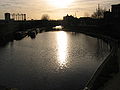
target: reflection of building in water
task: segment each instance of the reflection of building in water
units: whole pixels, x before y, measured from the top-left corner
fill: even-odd
[[[5,14],[5,20],[22,20],[20,21],[26,20],[26,14],[22,14],[18,13],[19,14],[12,13],[14,14],[6,13]]]
[[[110,43],[109,42],[105,42],[101,39],[97,39],[97,49],[96,54],[97,56],[102,55],[102,56],[107,55],[110,51]],[[104,58],[104,57],[103,56],[103,58]]]

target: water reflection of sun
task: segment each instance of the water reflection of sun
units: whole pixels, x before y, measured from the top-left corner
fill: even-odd
[[[48,0],[49,3],[54,6],[58,8],[66,8],[74,1],[72,0]]]
[[[67,63],[67,58],[66,60],[67,56],[67,36],[66,32],[62,31],[58,33],[57,34],[57,41],[58,51],[57,56],[58,54],[58,62],[60,69],[62,69],[68,66],[66,65]]]

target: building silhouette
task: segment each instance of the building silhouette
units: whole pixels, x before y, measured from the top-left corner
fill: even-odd
[[[5,20],[13,20],[22,21],[26,20],[26,14],[22,14],[18,13],[17,14],[13,13],[14,14],[7,13],[3,14],[5,15]]]
[[[10,17],[10,13],[5,13],[5,20],[10,20],[11,18]]]
[[[104,14],[104,18],[107,19],[120,19],[120,4],[115,4],[117,5],[112,5],[112,8],[110,12],[110,10],[105,12]]]
[[[112,14],[113,18],[120,18],[120,4],[116,4],[118,5],[112,5]]]

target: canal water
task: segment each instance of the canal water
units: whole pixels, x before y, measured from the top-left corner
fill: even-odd
[[[71,32],[57,31],[53,31],[55,32],[46,32],[38,34],[35,39],[31,39],[30,37],[25,37],[24,39],[17,41],[15,40],[4,47],[0,47],[0,85],[5,86],[11,88],[18,88],[18,90],[79,90],[83,89],[87,82],[90,78],[98,66],[99,66],[109,53],[110,51],[109,45],[102,40],[88,36],[84,34]]]

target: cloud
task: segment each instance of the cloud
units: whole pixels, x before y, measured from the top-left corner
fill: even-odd
[[[91,13],[94,12],[94,11],[97,7],[98,4],[100,4],[100,6],[104,8],[104,7],[108,9],[110,8],[112,4],[116,4],[119,3],[119,0],[74,0],[72,4],[67,8],[57,8],[53,7],[48,4],[48,0],[0,0],[1,15],[0,16],[2,16],[4,12],[20,13],[27,13],[31,16],[35,16],[34,17],[37,15],[44,13],[49,13],[50,15],[55,14],[53,15],[57,14],[56,15],[60,14],[62,15],[68,13],[73,13],[78,12],[80,14],[84,14],[82,13],[87,12]]]
[[[12,5],[10,4],[1,4],[0,6],[3,7],[10,7]]]

